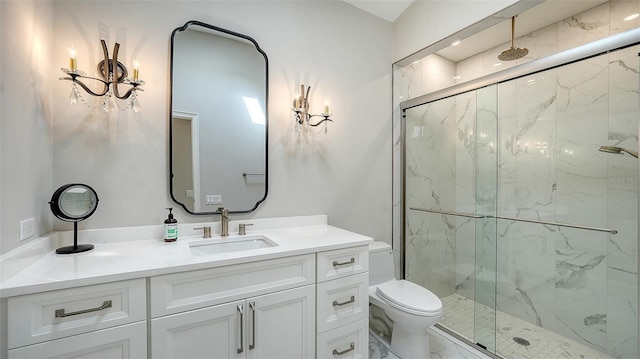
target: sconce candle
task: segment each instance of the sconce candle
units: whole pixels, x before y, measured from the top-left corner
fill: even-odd
[[[139,79],[139,63],[137,59],[134,59],[133,64],[133,79],[134,81],[138,81]]]
[[[329,115],[330,114],[329,109],[329,102],[327,101],[325,101],[324,113],[325,115]]]
[[[76,51],[74,46],[73,45],[70,45],[69,49],[68,47],[69,54],[70,71],[75,71],[77,70],[77,66]]]

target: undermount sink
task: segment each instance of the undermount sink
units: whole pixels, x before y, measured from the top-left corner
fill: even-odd
[[[209,239],[194,241],[189,243],[190,248],[193,255],[205,255],[225,253],[239,251],[274,247],[278,245],[266,236],[260,235],[245,235],[243,236],[233,237],[229,238]]]

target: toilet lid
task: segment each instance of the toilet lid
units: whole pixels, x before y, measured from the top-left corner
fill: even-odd
[[[434,294],[428,290],[414,283],[404,280],[394,280],[378,285],[376,292],[380,298],[390,305],[398,309],[415,313],[413,314],[428,316],[435,316],[442,313],[442,304],[439,298]]]

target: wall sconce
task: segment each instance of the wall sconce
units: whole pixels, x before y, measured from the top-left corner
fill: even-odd
[[[90,95],[98,97],[103,97],[101,104],[102,109],[106,112],[112,112],[116,107],[111,99],[128,100],[127,105],[124,109],[131,109],[135,112],[139,112],[140,106],[137,97],[137,91],[143,91],[139,86],[144,85],[144,81],[139,79],[139,64],[134,60],[133,78],[129,78],[127,69],[122,63],[117,60],[120,44],[115,43],[113,56],[110,60],[105,40],[101,40],[104,59],[97,64],[97,71],[100,78],[87,76],[85,72],[78,70],[75,49],[72,45],[69,50],[70,56],[70,69],[62,68],[60,69],[70,77],[61,77],[60,80],[69,80],[73,82],[69,99],[71,105],[76,105],[80,99],[84,102],[77,85],[78,85],[86,91]],[[93,80],[101,82],[103,86],[102,90],[95,92],[90,89],[82,80]],[[120,95],[118,85],[123,84],[131,86],[124,94]]]
[[[329,117],[331,116],[328,103],[325,102],[324,113],[315,115],[309,113],[310,104],[308,100],[309,96],[310,87],[308,87],[305,94],[304,85],[300,85],[300,96],[295,98],[294,97],[292,111],[294,112],[296,121],[295,128],[296,132],[303,131],[308,135],[310,133],[310,127],[316,127],[325,122],[325,126],[324,128],[326,134],[327,132],[327,126],[326,122],[329,121],[333,122]],[[310,122],[312,117],[322,117],[324,118],[315,123]]]

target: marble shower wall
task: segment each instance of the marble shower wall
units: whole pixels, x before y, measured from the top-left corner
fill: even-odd
[[[492,214],[573,223],[618,229],[618,235],[503,220],[498,220],[493,228],[476,220],[407,210],[405,231],[407,244],[406,257],[407,278],[423,285],[442,297],[454,292],[483,302],[495,299],[498,309],[620,358],[637,358],[637,315],[638,161],[629,156],[607,154],[597,151],[600,145],[613,145],[638,150],[638,46],[603,56],[502,84],[497,88],[499,128],[495,129],[479,115],[490,113],[485,100],[475,93],[468,93],[407,111],[407,170],[406,186],[407,200],[405,208],[413,206],[461,212]],[[619,22],[617,14],[640,11],[639,1],[613,1],[517,40],[533,52],[531,60],[640,25],[637,21]],[[455,76],[483,76],[496,68],[486,65],[488,59],[497,58],[498,51],[494,49],[456,64],[435,55],[396,71],[394,78],[394,101],[398,102],[453,85]],[[396,107],[396,155],[401,152],[399,111]],[[498,173],[483,171],[493,160]],[[491,279],[497,283],[497,291],[491,299]],[[399,231],[395,230],[394,244],[400,244]],[[402,204],[398,199],[395,203],[398,211]]]

